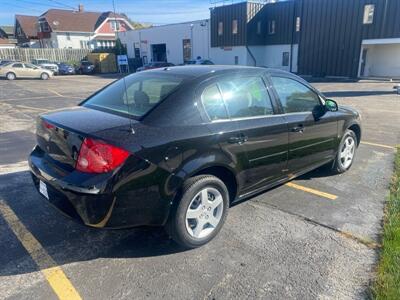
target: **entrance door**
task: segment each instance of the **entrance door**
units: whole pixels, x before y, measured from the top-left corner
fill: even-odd
[[[365,76],[366,59],[367,57],[368,48],[363,48],[362,53],[361,61],[361,65],[360,76]]]
[[[166,44],[156,44],[152,45],[152,54],[153,62],[167,62]]]

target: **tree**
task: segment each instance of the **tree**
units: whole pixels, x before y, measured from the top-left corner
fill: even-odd
[[[121,14],[131,25],[134,29],[139,29],[148,28],[152,27],[152,24],[141,23],[139,22],[134,21],[128,17],[125,13],[121,13]]]

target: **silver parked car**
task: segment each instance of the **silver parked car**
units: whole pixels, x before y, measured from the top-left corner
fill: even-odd
[[[43,80],[47,80],[53,76],[53,72],[51,71],[32,64],[20,62],[10,62],[0,66],[0,77],[4,77],[9,80],[13,80],[17,78],[39,78]]]

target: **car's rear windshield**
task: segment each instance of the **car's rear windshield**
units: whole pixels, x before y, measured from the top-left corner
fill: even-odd
[[[184,78],[169,74],[161,74],[153,73],[149,74],[141,73],[136,73],[119,80],[113,83],[92,96],[81,104],[84,106],[116,113],[119,114],[126,114],[138,118],[142,117],[161,101],[173,92],[182,82]]]

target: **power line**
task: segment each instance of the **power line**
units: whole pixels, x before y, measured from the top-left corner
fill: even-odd
[[[23,2],[29,4],[37,5],[39,6],[43,6],[49,8],[62,8],[62,6],[55,6],[43,3],[44,2],[38,3],[40,2],[36,2],[25,0],[16,0],[16,2]]]
[[[60,5],[61,5],[65,7],[71,8],[72,9],[76,9],[75,7],[71,6],[55,0],[46,0]]]
[[[4,5],[12,6],[18,8],[26,10],[30,11],[28,10],[34,11],[41,12],[43,11],[33,8],[24,6],[18,5],[14,3],[4,3]]]

